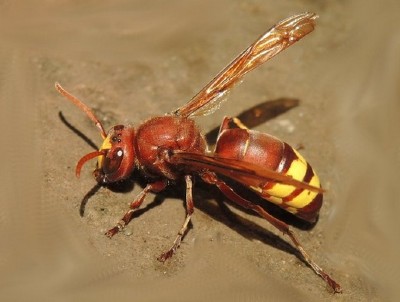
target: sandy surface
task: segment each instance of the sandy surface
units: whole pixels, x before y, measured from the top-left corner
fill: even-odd
[[[0,85],[3,167],[1,172],[3,203],[0,220],[3,242],[0,247],[1,301],[229,301],[394,301],[398,294],[399,266],[398,171],[400,165],[398,136],[391,134],[399,129],[399,69],[400,33],[394,24],[397,8],[389,2],[367,7],[362,1],[217,1],[210,5],[198,0],[186,4],[176,1],[118,1],[111,2],[43,1],[40,6],[28,3],[19,6],[1,1]],[[87,202],[83,218],[79,214],[82,198],[96,184],[91,175],[93,163],[84,166],[80,180],[74,177],[74,168],[78,159],[93,149],[61,120],[60,111],[66,121],[100,146],[101,140],[97,130],[82,113],[56,93],[53,82],[58,81],[92,107],[107,128],[120,123],[137,125],[150,117],[170,112],[183,104],[245,47],[278,20],[301,11],[314,11],[320,15],[316,32],[252,73],[231,93],[228,101],[213,115],[196,119],[205,133],[218,126],[224,115],[234,116],[257,104],[282,97],[300,99],[298,106],[260,125],[255,129],[276,135],[294,146],[304,145],[302,152],[319,174],[327,193],[318,224],[311,230],[295,229],[301,241],[317,262],[343,286],[343,294],[332,295],[321,280],[294,254],[288,240],[262,219],[233,207],[211,188],[196,182],[194,195],[196,207],[192,226],[176,256],[163,265],[155,258],[170,245],[184,218],[184,188],[180,184],[157,196],[149,195],[138,215],[122,233],[110,240],[102,234],[119,220],[130,202],[141,189],[142,182],[129,183],[122,193],[102,188]]]

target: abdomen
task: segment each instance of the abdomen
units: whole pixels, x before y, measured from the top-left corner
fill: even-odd
[[[236,128],[223,130],[220,134],[216,143],[215,154],[221,157],[234,159],[255,164],[292,177],[297,180],[307,183],[315,187],[320,187],[320,182],[318,177],[308,162],[295,150],[289,145],[270,135],[246,129]],[[249,188],[265,199],[279,206],[289,212],[307,221],[314,222],[322,205],[323,198],[322,194],[305,189],[300,189],[293,186],[270,182],[266,182],[257,187],[249,186]]]

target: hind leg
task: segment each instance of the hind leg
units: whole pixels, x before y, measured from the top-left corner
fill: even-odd
[[[272,224],[272,225],[285,234],[288,235],[291,240],[303,257],[305,261],[314,271],[318,275],[330,286],[335,293],[339,293],[342,292],[341,286],[334,280],[318,265],[313,261],[301,244],[295,235],[286,223],[274,217],[267,212],[260,206],[253,203],[243,198],[233,191],[234,190],[223,181],[218,178],[214,173],[210,172],[204,172],[201,176],[204,181],[208,183],[216,185],[219,189],[228,199],[245,208],[252,210]]]

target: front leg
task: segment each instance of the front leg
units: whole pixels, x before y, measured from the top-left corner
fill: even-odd
[[[166,186],[168,181],[163,180],[156,182],[155,182],[151,184],[148,184],[130,205],[130,206],[129,210],[125,213],[122,219],[112,228],[105,233],[107,237],[111,238],[117,233],[125,228],[125,227],[132,219],[133,214],[136,209],[140,207],[149,191],[150,192],[154,192],[154,193],[162,191]]]
[[[177,235],[176,239],[174,240],[173,244],[170,249],[163,253],[157,258],[160,262],[164,262],[174,254],[181,243],[183,237],[186,233],[189,222],[194,211],[192,191],[192,176],[188,175],[185,176],[186,186],[186,217],[184,222],[180,230]]]

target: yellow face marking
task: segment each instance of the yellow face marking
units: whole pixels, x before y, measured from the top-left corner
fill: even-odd
[[[103,150],[107,150],[111,149],[112,146],[110,141],[110,137],[108,135],[104,140],[99,150],[99,151]],[[98,159],[98,167],[102,167],[103,161],[104,160],[104,156],[99,156]]]

